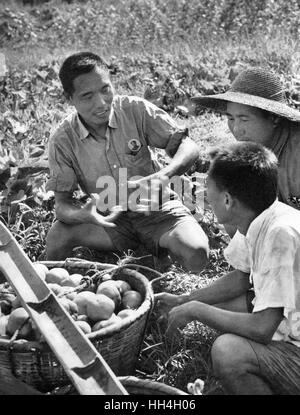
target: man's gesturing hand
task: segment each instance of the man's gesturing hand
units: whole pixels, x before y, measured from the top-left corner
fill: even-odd
[[[99,197],[99,195],[95,193],[91,193],[91,199],[85,204],[83,208],[86,212],[88,215],[90,222],[91,223],[105,227],[116,227],[116,224],[113,223],[120,215],[122,211],[122,207],[120,206],[114,206],[111,211],[112,212],[108,216],[104,216],[99,213],[98,213],[96,204]]]
[[[194,319],[194,309],[195,301],[190,301],[181,305],[181,298],[180,296],[168,293],[160,293],[155,295],[155,300],[157,301],[157,305],[158,309],[161,313],[161,319],[165,322],[167,327],[165,335],[170,339],[176,335],[178,329],[184,328],[186,325]]]
[[[163,203],[169,200],[170,196],[167,187],[169,183],[169,178],[166,176],[160,176],[156,174],[148,176],[135,180],[128,181],[128,185],[129,189],[132,189],[129,200],[129,206],[130,210],[142,213],[149,215],[151,211],[158,211]],[[134,198],[133,195],[138,195],[138,197]],[[136,190],[139,193],[135,193]]]
[[[154,297],[157,307],[158,310],[162,315],[168,313],[172,308],[177,306],[181,304],[181,297],[178,295],[173,294],[164,292],[156,294],[155,295]]]
[[[168,322],[167,326],[166,335],[168,338],[172,338],[175,334],[176,336],[177,329],[181,329],[183,328],[190,322],[194,320],[192,309],[193,311],[193,301],[186,303],[176,307],[172,308],[168,314]]]

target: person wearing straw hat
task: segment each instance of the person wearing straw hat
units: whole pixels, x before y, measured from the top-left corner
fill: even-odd
[[[168,339],[172,342],[178,330],[183,328],[192,321],[198,321],[220,332],[212,347],[211,354],[214,374],[220,379],[227,394],[300,394],[300,211],[278,201],[278,162],[274,153],[260,144],[249,142],[239,142],[210,152],[211,159],[207,180],[207,197],[219,222],[237,227],[245,239],[248,247],[247,258],[232,246],[233,238],[224,252],[226,259],[234,269],[209,285],[186,294],[159,293],[155,295],[158,309],[167,323],[165,332]],[[251,268],[246,273],[244,269],[249,263]]]
[[[225,93],[203,96],[196,96],[192,98],[194,102],[204,107],[226,115],[228,120],[228,127],[235,138],[239,141],[250,141],[262,144],[273,151],[277,157],[279,165],[278,176],[278,200],[300,210],[300,111],[289,106],[284,92],[284,88],[279,76],[271,70],[261,67],[250,67],[240,71],[229,88]],[[229,235],[233,238],[229,247],[235,253],[239,251],[241,257],[247,258],[247,248],[243,237],[235,228],[229,225],[224,225]],[[243,262],[243,270],[248,273],[251,265]]]
[[[300,153],[300,112],[287,104],[282,83],[277,75],[268,69],[255,67],[242,70],[235,79],[230,87],[225,93],[205,96],[196,96],[192,98],[195,103],[221,113],[226,114],[230,131],[238,141],[253,141],[264,145],[272,150],[279,160],[279,200],[295,208],[300,210],[300,165],[299,161]]]

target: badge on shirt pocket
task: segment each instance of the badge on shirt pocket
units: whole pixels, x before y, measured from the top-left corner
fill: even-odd
[[[128,143],[128,148],[130,152],[130,154],[134,155],[138,153],[140,150],[142,146],[141,142],[137,139],[131,139]]]

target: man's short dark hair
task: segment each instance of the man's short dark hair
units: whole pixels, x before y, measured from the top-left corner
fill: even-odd
[[[67,58],[66,58],[61,67],[59,73],[59,77],[63,87],[66,97],[70,98],[74,92],[74,85],[73,83],[74,79],[80,75],[88,73],[92,71],[97,67],[99,67],[103,70],[108,72],[108,66],[104,59],[97,55],[91,52],[86,51],[73,54]]]
[[[219,189],[226,191],[256,213],[259,214],[270,206],[275,200],[277,196],[278,186],[278,161],[274,153],[265,147],[259,144],[251,142],[238,142],[223,148],[213,150],[210,152],[211,162],[208,174],[214,181]]]

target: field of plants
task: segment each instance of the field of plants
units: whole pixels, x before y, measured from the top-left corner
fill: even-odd
[[[296,107],[300,105],[299,36],[300,0],[266,0],[239,1],[231,0],[88,0],[30,0],[2,0],[0,14],[0,187],[1,221],[7,225],[32,261],[43,260],[45,256],[45,238],[54,218],[53,195],[45,193],[45,183],[48,175],[47,158],[47,145],[51,132],[70,110],[61,89],[58,77],[59,66],[67,55],[80,50],[91,50],[103,56],[109,65],[112,80],[118,92],[145,97],[167,111],[179,122],[189,127],[191,136],[199,146],[199,159],[190,171],[205,173],[207,166],[206,152],[211,146],[232,140],[225,119],[191,104],[190,97],[197,93],[209,94],[224,91],[229,85],[239,69],[249,65],[264,65],[276,70],[282,78],[289,103]],[[187,383],[199,378],[205,381],[204,394],[219,394],[224,392],[212,376],[209,358],[209,350],[216,333],[195,322],[187,327],[178,341],[171,345],[165,343],[155,314],[149,324],[136,373],[139,377],[157,380],[186,390]],[[212,213],[208,206],[200,222],[209,236],[211,249],[209,265],[200,275],[188,274],[176,266],[168,271],[165,279],[156,289],[179,293],[186,292],[209,283],[229,269],[222,252],[229,239],[216,224]],[[74,254],[89,259],[99,259],[95,253],[80,250]]]

